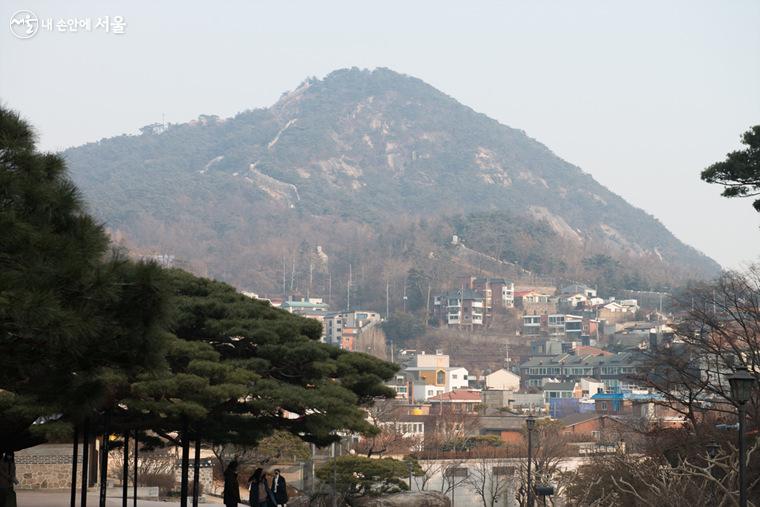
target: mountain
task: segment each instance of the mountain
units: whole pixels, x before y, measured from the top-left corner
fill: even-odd
[[[476,112],[420,80],[385,69],[368,70],[338,69],[323,79],[308,79],[269,108],[244,111],[232,118],[203,115],[191,123],[143,126],[139,135],[122,135],[64,151],[72,175],[96,213],[106,224],[115,240],[140,253],[169,253],[186,261],[193,270],[261,291],[326,292],[333,281],[344,284],[349,263],[353,266],[352,283],[358,287],[358,268],[387,280],[416,267],[445,286],[444,273],[436,272],[436,261],[451,260],[450,236],[457,233],[468,246],[500,260],[516,262],[539,274],[583,278],[592,282],[624,272],[631,284],[647,287],[671,284],[690,277],[710,277],[721,269],[716,262],[676,239],[657,219],[630,204],[526,134]]]

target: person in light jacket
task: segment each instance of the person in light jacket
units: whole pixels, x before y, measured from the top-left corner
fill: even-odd
[[[276,507],[276,500],[269,486],[266,475],[262,468],[257,468],[249,479],[249,502],[252,507]]]

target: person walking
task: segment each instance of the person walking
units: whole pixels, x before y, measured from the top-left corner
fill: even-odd
[[[223,501],[226,507],[237,507],[239,502],[241,501],[240,496],[240,486],[238,480],[238,461],[233,459],[229,464],[224,472],[224,478]]]
[[[16,507],[16,494],[13,487],[19,483],[16,477],[15,460],[13,451],[5,451],[0,458],[0,507]]]
[[[267,477],[262,468],[257,468],[249,479],[249,502],[252,507],[276,507],[276,500],[267,481]]]
[[[275,499],[277,507],[286,507],[288,500],[287,488],[285,479],[281,474],[279,469],[275,469],[272,481],[271,489]]]

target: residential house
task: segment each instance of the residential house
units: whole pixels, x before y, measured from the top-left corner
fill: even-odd
[[[396,375],[393,379],[385,384],[388,388],[389,387],[394,390],[396,393],[395,399],[400,400],[404,400],[411,403],[411,383],[409,378],[405,375]]]
[[[325,313],[323,322],[325,342],[331,344],[336,345],[345,350],[355,351],[357,341],[361,335],[382,322],[382,318],[378,312],[358,310],[349,312],[339,312]]]
[[[589,397],[599,392],[604,392],[605,388],[604,383],[598,380],[591,378],[587,378],[585,377],[580,379],[581,395],[584,397]]]
[[[479,293],[484,297],[484,301],[487,312],[490,316],[492,310],[498,311],[508,309],[514,307],[514,283],[501,278],[468,277],[467,283],[467,287]]]
[[[424,401],[431,397],[439,394],[461,389],[469,388],[469,373],[467,369],[462,367],[450,367],[449,356],[437,350],[435,354],[426,354],[422,352],[418,354],[410,361],[410,365],[402,371],[412,380],[412,401]]]
[[[451,391],[469,388],[469,381],[468,370],[463,367],[451,367],[447,369],[446,376],[447,381],[446,386],[446,391]]]
[[[431,405],[430,414],[469,414],[476,415],[480,407],[482,401],[480,392],[471,390],[456,390],[458,391],[447,392],[431,397],[427,400]]]
[[[523,444],[525,437],[526,417],[522,415],[501,414],[497,415],[482,415],[478,418],[477,425],[479,435],[491,435],[498,436],[502,442],[509,444]]]
[[[292,297],[282,303],[281,308],[282,309],[298,315],[324,315],[329,309],[329,305],[323,302],[322,298],[296,298]]]
[[[515,391],[519,390],[520,384],[520,376],[512,372],[502,368],[491,373],[485,376],[485,385],[486,389],[507,390]]]
[[[484,299],[480,294],[470,289],[453,290],[434,298],[434,314],[442,324],[452,327],[463,327],[470,328],[479,327],[484,325],[486,321]]]
[[[630,377],[637,372],[643,360],[641,354],[626,352],[612,355],[582,355],[564,354],[548,357],[532,357],[527,361],[520,365],[520,376],[524,386],[541,386],[544,379],[553,379],[578,381],[584,377],[591,377],[599,379],[605,384],[606,389],[613,390],[627,385],[631,383]]]
[[[560,289],[560,294],[564,296],[572,295],[576,294],[580,294],[587,298],[597,298],[597,293],[596,289],[590,288],[588,286],[580,284],[570,284],[572,285],[565,286]]]
[[[526,314],[523,317],[522,336],[537,336],[566,337],[571,340],[580,341],[584,335],[584,331],[588,332],[589,328],[588,319],[583,317],[569,314]]]
[[[445,386],[437,385],[432,385],[422,380],[413,380],[410,384],[411,398],[411,402],[417,403],[424,402],[433,397],[445,393]]]
[[[572,381],[566,381],[568,382],[550,383],[544,384],[543,389],[544,399],[545,403],[550,403],[551,400],[565,398],[581,398],[581,388],[580,383]]]
[[[552,301],[552,297],[548,294],[543,293],[532,289],[527,290],[518,290],[514,291],[515,306],[521,309],[527,313],[537,313],[541,312],[546,313],[556,311],[556,303]]]

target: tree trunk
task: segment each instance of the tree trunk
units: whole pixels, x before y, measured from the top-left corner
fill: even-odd
[[[128,494],[129,466],[129,430],[125,431],[123,436],[124,440],[123,459],[122,484],[122,507],[127,507],[128,502],[127,498]]]
[[[201,442],[200,438],[196,435],[194,454],[194,459],[193,470],[194,476],[193,493],[192,507],[198,507],[200,490],[200,460]]]
[[[71,487],[70,494],[70,507],[76,507],[76,494],[77,472],[78,451],[79,435],[78,429],[75,425],[73,433],[73,444],[72,467]]]
[[[134,448],[133,481],[133,507],[137,507],[137,498],[138,476],[138,459],[139,445],[138,430],[135,430],[134,441]]]
[[[107,474],[108,464],[109,442],[110,411],[106,411],[104,414],[103,425],[102,442],[100,466],[100,484],[99,507],[106,507],[106,500]]]
[[[86,507],[87,503],[87,491],[89,483],[88,470],[89,472],[89,454],[90,450],[89,441],[89,420],[85,419],[82,430],[83,438],[82,463],[81,495],[80,504],[81,507]]]
[[[188,486],[189,464],[189,449],[188,426],[187,422],[184,422],[181,434],[182,457],[181,462],[181,488],[180,495],[181,493],[180,506],[183,507],[187,507]]]

